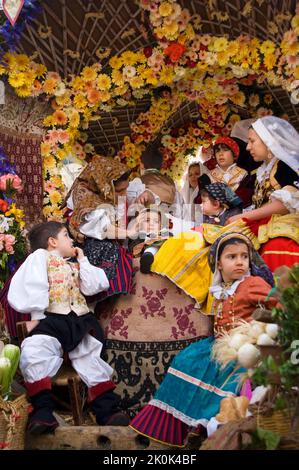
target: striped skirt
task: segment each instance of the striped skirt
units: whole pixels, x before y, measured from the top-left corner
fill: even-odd
[[[131,422],[131,427],[139,433],[160,442],[177,446],[183,446],[186,435],[191,428],[198,428],[200,425],[206,427],[210,419],[218,413],[220,408],[220,402],[223,398],[237,396],[240,383],[240,374],[246,370],[237,367],[233,361],[222,370],[219,364],[211,359],[211,351],[215,338],[209,337],[191,345],[177,355],[169,368],[166,376],[152,400],[145,407]]]

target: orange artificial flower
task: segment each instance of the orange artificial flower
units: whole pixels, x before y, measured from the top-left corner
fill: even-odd
[[[166,55],[170,58],[172,62],[176,62],[179,60],[186,50],[186,48],[184,45],[177,43],[173,42],[175,43],[171,43],[164,51],[165,55]]]

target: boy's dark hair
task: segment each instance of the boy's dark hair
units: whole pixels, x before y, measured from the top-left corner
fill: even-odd
[[[48,247],[48,239],[51,237],[56,238],[59,233],[65,226],[64,224],[56,221],[48,221],[50,222],[45,222],[37,225],[32,228],[28,234],[28,238],[30,243],[31,251],[35,251],[40,248],[47,249]]]
[[[219,248],[218,256],[218,260],[220,260],[220,258],[223,252],[224,248],[230,245],[235,245],[242,244],[247,245],[249,257],[250,255],[250,251],[249,247],[245,241],[237,237],[233,238],[231,238],[223,242]]]
[[[151,169],[153,168],[159,170],[161,169],[163,162],[163,157],[160,151],[157,147],[152,146],[148,146],[142,155],[141,160],[143,164],[145,169]]]

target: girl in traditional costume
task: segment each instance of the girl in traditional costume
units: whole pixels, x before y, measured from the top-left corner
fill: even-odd
[[[215,341],[214,337],[208,337],[188,347],[176,356],[170,367],[166,376],[154,397],[136,417],[131,421],[131,427],[139,433],[161,442],[177,446],[182,446],[190,428],[196,428],[200,425],[207,426],[209,420],[219,412],[220,402],[223,398],[236,396],[240,391],[239,374],[246,371],[233,361],[223,369],[220,364],[211,358],[212,347]],[[230,331],[240,319],[249,321],[253,312],[260,302],[266,303],[269,307],[275,306],[277,302],[275,298],[268,296],[271,286],[265,280],[273,281],[271,274],[265,265],[258,268],[254,262],[259,258],[250,241],[246,236],[236,233],[230,233],[222,236],[213,244],[209,252],[209,264],[214,274],[213,284],[210,290],[214,298],[211,313],[214,318],[214,330],[216,338],[221,331]]]

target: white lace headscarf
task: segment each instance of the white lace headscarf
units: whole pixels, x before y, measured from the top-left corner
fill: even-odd
[[[233,127],[231,132],[230,137],[235,138],[233,137],[238,138],[244,142],[248,142],[248,131],[250,127],[255,120],[254,118],[250,118],[250,119],[241,120],[236,122]]]
[[[299,173],[299,134],[293,126],[287,120],[272,116],[266,116],[255,121],[252,125],[253,128],[267,147],[277,159],[282,161],[296,172]]]

